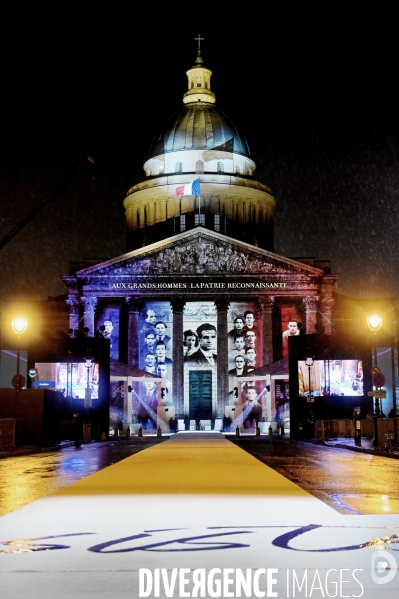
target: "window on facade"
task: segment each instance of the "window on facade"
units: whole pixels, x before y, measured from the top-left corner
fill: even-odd
[[[195,214],[195,217],[194,222],[195,226],[205,226],[205,214]]]
[[[183,171],[183,167],[181,162],[177,162],[175,166],[175,172],[178,173],[182,173]]]
[[[199,81],[197,84],[198,89],[199,88],[201,87],[201,83]]]
[[[194,83],[192,80],[191,84],[191,88],[194,88]]]
[[[219,173],[223,173],[224,171],[224,164],[222,162],[218,161],[217,164],[217,172]]]
[[[215,214],[214,217],[214,230],[218,232],[220,232],[220,216],[219,214]]]
[[[180,232],[184,232],[186,229],[186,215],[180,215]]]
[[[208,89],[208,84],[209,83],[205,82],[205,88]]]
[[[204,162],[200,160],[199,159],[196,163],[196,173],[199,174],[204,173]]]
[[[239,165],[236,165],[235,168],[235,173],[237,174],[241,174],[241,170]]]

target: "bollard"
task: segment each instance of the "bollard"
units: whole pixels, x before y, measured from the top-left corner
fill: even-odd
[[[284,424],[282,423],[280,428],[281,434],[282,435],[284,435]]]
[[[142,437],[143,435],[143,431],[141,425],[138,431],[138,437]]]
[[[162,432],[160,426],[158,426],[157,433],[157,437],[161,437],[162,436]]]
[[[271,436],[273,435],[273,433],[271,425],[269,425],[268,431],[268,435]]]
[[[256,436],[260,436],[260,429],[258,425],[256,428]]]
[[[129,438],[131,435],[130,428],[129,424],[126,429],[126,438]]]
[[[239,437],[240,435],[240,430],[238,426],[237,425],[235,433],[236,437]]]

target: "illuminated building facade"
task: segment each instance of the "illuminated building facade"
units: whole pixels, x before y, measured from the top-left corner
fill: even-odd
[[[148,400],[135,407],[134,398],[124,410],[124,422],[144,422],[143,405],[152,413],[161,405],[170,406],[172,415],[210,422],[225,417],[226,409],[236,404],[237,379],[288,356],[288,336],[314,332],[318,327],[328,334],[331,326],[332,288],[337,276],[331,274],[328,261],[290,259],[273,253],[273,218],[275,201],[269,188],[254,178],[255,167],[247,143],[232,123],[215,105],[215,96],[211,89],[211,71],[204,66],[199,50],[194,66],[187,71],[188,89],[183,98],[183,108],[171,119],[152,145],[149,159],[144,163],[145,180],[132,187],[124,201],[128,234],[128,254],[89,267],[62,278],[69,289],[70,329],[77,330],[81,321],[92,337],[102,326],[102,334],[111,341],[111,358],[160,377],[164,382],[162,398],[151,399],[151,388],[146,389]],[[258,397],[257,420],[273,420],[276,414],[265,393]],[[251,401],[240,394],[239,402]]]

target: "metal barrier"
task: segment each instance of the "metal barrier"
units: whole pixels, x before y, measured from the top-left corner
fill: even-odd
[[[315,437],[318,439],[323,439],[343,437],[350,437],[354,436],[354,424],[353,420],[347,419],[338,419],[334,420],[319,420],[315,422]],[[387,418],[381,418],[377,419],[380,444],[384,444],[391,445],[395,440],[395,433],[397,436],[398,423],[399,419]],[[370,438],[374,436],[374,419],[361,419],[361,435]]]

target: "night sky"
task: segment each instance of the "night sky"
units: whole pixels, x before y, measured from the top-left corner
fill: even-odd
[[[44,299],[66,293],[60,275],[68,274],[69,262],[91,258],[110,259],[125,252],[125,222],[122,202],[129,187],[145,178],[142,168],[153,138],[180,107],[187,87],[186,71],[193,65],[197,53],[194,38],[201,32],[203,63],[213,71],[212,86],[219,108],[228,115],[248,141],[257,169],[254,176],[271,187],[277,202],[275,218],[275,253],[291,257],[309,256],[331,260],[333,272],[341,274],[335,291],[357,297],[395,297],[399,295],[398,258],[399,123],[398,78],[396,33],[389,31],[394,14],[343,14],[324,12],[287,14],[253,13],[243,21],[238,14],[204,18],[188,19],[184,27],[176,29],[175,16],[147,16],[115,9],[75,11],[65,5],[52,14],[35,9],[22,15],[8,13],[2,24],[2,132],[0,172],[0,238],[6,234],[90,154],[96,159],[95,167],[84,170],[0,252],[0,299]],[[226,24],[234,15],[237,25]]]

